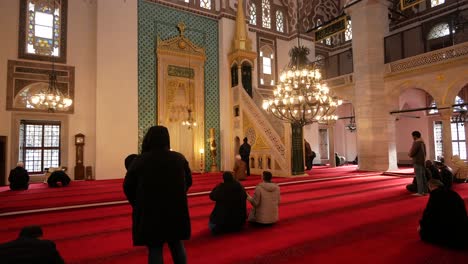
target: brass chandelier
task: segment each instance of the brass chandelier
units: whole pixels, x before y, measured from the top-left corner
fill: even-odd
[[[36,109],[46,109],[50,112],[54,112],[56,110],[64,111],[68,109],[72,105],[73,101],[69,96],[65,96],[57,87],[57,75],[53,68],[49,76],[49,84],[47,90],[40,91],[36,94],[31,96],[28,100],[29,104],[33,106]]]
[[[326,122],[339,119],[334,113],[337,107],[342,104],[342,100],[331,94],[329,89],[326,84],[323,84],[320,70],[306,65],[302,66],[298,65],[289,68],[282,72],[280,76],[280,81],[273,93],[273,99],[263,100],[263,108],[277,118],[290,123],[304,126],[316,122]]]

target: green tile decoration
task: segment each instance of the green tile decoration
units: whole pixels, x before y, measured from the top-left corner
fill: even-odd
[[[141,143],[148,128],[156,124],[157,110],[157,73],[156,43],[158,35],[162,40],[179,35],[176,25],[180,22],[183,21],[187,27],[184,35],[197,45],[205,48],[207,58],[204,69],[205,79],[204,87],[205,89],[205,137],[209,136],[209,128],[216,128],[216,140],[218,147],[218,153],[221,153],[220,139],[219,114],[219,103],[218,28],[218,21],[154,3],[148,2],[144,0],[138,0],[138,125],[139,147],[141,152]],[[211,154],[209,150],[209,143],[206,137],[205,142],[205,172],[211,165]],[[218,154],[217,162],[219,165],[220,159]]]

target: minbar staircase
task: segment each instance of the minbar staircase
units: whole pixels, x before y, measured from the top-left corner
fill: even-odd
[[[287,176],[291,175],[291,155],[289,146],[290,142],[289,129],[275,129],[274,127],[265,115],[267,113],[258,106],[255,102],[240,85],[232,88],[233,96],[233,105],[239,107],[239,125],[235,126],[237,130],[236,132],[241,140],[245,136],[245,131],[249,131],[255,135],[255,142],[250,142],[252,146],[250,165],[252,174],[260,174],[264,170],[269,170],[276,176]],[[277,131],[283,131],[283,134],[280,135]],[[247,124],[245,128],[243,124]]]

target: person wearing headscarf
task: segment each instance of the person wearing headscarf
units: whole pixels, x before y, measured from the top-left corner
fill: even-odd
[[[232,173],[228,171],[223,173],[223,182],[217,185],[210,193],[210,199],[215,201],[215,206],[210,216],[209,227],[213,234],[218,234],[228,232],[233,232],[241,230],[245,223],[247,216],[247,212],[246,201],[247,195],[243,186],[239,182],[235,180]]]
[[[10,183],[10,189],[13,190],[27,190],[29,186],[29,182],[30,178],[28,173],[26,169],[24,167],[24,163],[22,162],[18,162],[16,167],[10,171],[9,177],[8,179]]]
[[[186,254],[182,240],[188,240],[191,235],[191,227],[188,207],[187,192],[192,183],[191,171],[188,162],[182,154],[171,150],[169,132],[165,126],[153,126],[147,132],[142,143],[142,153],[133,159],[125,177],[123,186],[124,192],[133,209],[132,219],[133,224],[132,229],[134,246],[145,246],[149,248],[148,263],[163,263],[163,245],[167,242],[169,246],[174,263],[178,264],[187,263]]]
[[[427,242],[449,247],[463,248],[468,245],[468,217],[464,200],[460,196],[459,194],[452,190],[444,187],[444,184],[439,180],[435,179],[431,179],[428,184],[430,196],[422,216],[418,230],[422,240]]]

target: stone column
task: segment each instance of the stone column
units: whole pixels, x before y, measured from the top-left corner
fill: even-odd
[[[328,145],[329,149],[329,159],[330,167],[335,167],[337,166],[335,156],[335,135],[334,130],[336,122],[330,122],[327,127],[328,129],[328,135],[329,141]]]
[[[356,119],[357,127],[357,149],[359,160],[359,169],[373,171],[383,171],[396,166],[396,159],[389,159],[389,152],[390,146],[394,144],[395,138],[390,136],[388,124],[388,117],[390,109],[386,100],[386,96],[384,78],[384,38],[388,30],[388,2],[383,0],[363,0],[347,9],[348,13],[351,17],[353,29],[353,38],[352,42],[355,86],[354,91]]]
[[[445,160],[445,164],[449,165],[450,166],[452,162],[453,151],[452,148],[451,126],[451,119],[453,111],[451,106],[447,109],[443,109],[439,110],[442,120],[442,145],[443,155]]]
[[[304,147],[303,126],[299,124],[291,124],[291,129],[292,133],[291,138],[291,150],[292,175],[303,175],[304,173]]]

